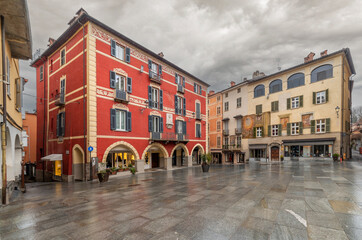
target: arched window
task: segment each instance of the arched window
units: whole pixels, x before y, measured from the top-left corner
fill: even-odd
[[[273,81],[269,84],[269,92],[270,94],[273,93],[277,92],[282,91],[282,80],[278,79]]]
[[[295,74],[294,74],[288,78],[287,83],[287,87],[288,89],[297,87],[301,86],[305,84],[305,77],[303,73],[297,73]]]
[[[333,76],[333,66],[330,64],[326,64],[328,65],[323,65],[316,68],[312,71],[311,76],[311,81],[312,83],[315,82],[330,78],[334,77]]]
[[[259,96],[264,96],[265,94],[265,89],[264,85],[261,84],[259,85],[254,88],[254,98],[261,97]]]

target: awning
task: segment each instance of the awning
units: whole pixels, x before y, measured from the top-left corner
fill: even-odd
[[[222,121],[229,121],[231,119],[227,118],[223,118],[225,119],[222,119]]]
[[[41,158],[41,160],[46,161],[62,161],[62,154],[50,154],[52,155],[48,155]]]
[[[267,148],[267,144],[249,144],[249,149],[266,149]]]
[[[233,117],[235,118],[235,119],[244,117],[240,114]]]
[[[331,145],[334,143],[335,139],[336,138],[321,138],[319,139],[301,139],[287,140],[283,140],[283,144],[287,146],[290,145]]]

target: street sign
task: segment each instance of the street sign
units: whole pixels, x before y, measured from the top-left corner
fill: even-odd
[[[92,152],[93,151],[93,147],[91,146],[89,146],[88,149],[89,152]]]

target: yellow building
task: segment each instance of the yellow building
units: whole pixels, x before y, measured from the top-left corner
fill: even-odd
[[[301,159],[331,159],[334,152],[345,158],[350,158],[350,142],[349,137],[350,131],[351,95],[353,84],[351,77],[355,71],[349,48],[328,54],[324,50],[318,59],[313,59],[315,54],[311,53],[304,59],[304,63],[267,76],[261,73],[256,72],[251,80],[248,80],[248,114],[243,117],[243,145],[247,145],[246,158],[252,160],[279,160],[283,155],[285,160]]]
[[[0,76],[3,76],[0,86],[0,110],[2,130],[1,129],[2,137],[6,141],[1,141],[2,147],[0,150],[2,167],[3,167],[2,176],[0,180],[2,192],[2,196],[8,198],[14,187],[14,183],[20,175],[21,171],[22,151],[21,138],[22,140],[22,118],[21,114],[22,98],[22,94],[24,79],[20,77],[19,63],[19,59],[31,59],[32,50],[30,25],[27,4],[25,0],[18,0],[16,1],[0,1],[0,9],[1,21],[0,30],[1,30],[0,39],[1,46],[0,51]],[[4,112],[6,112],[6,121],[4,118]],[[2,199],[4,203],[8,199]]]

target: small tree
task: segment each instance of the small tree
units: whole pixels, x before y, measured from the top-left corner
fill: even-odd
[[[209,153],[205,153],[207,154],[202,154],[201,156],[202,164],[207,164],[209,165],[211,163],[212,159],[212,155]]]

